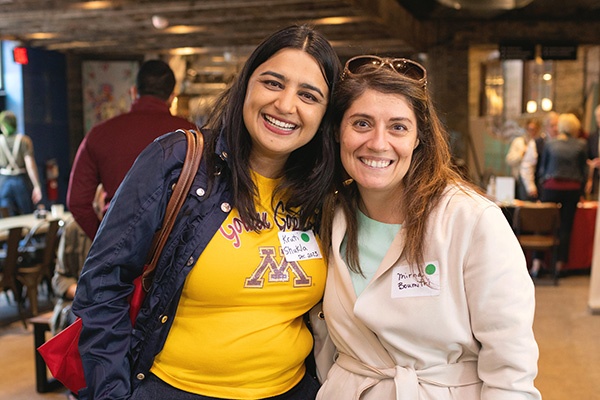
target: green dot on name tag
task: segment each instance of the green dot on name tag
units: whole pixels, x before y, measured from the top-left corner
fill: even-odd
[[[301,235],[301,239],[305,242],[309,242],[310,240],[310,236],[306,233],[302,233]]]
[[[433,264],[429,264],[425,267],[425,271],[427,275],[431,275],[435,273],[436,269],[436,266]]]

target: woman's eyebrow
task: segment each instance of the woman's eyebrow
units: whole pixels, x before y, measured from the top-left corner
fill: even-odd
[[[372,119],[374,117],[366,113],[359,112],[349,115],[349,117],[356,118]]]
[[[268,70],[260,74],[260,76],[269,75],[274,76],[274,77],[285,81],[285,77],[281,74],[277,73],[273,71]]]
[[[408,117],[394,117],[389,119],[391,120],[389,121],[394,122],[407,122],[412,123],[412,120]]]
[[[322,92],[319,88],[314,86],[307,83],[304,83],[300,85],[300,86],[307,89],[312,90],[320,94],[321,97],[325,97]]]

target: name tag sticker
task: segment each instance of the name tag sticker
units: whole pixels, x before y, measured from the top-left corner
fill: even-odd
[[[419,297],[430,296],[438,296],[440,293],[440,279],[439,264],[437,261],[427,262],[423,269],[424,273],[415,270],[411,270],[410,266],[406,265],[397,266],[393,268],[391,287],[391,298],[398,298]]]
[[[299,261],[313,259],[322,258],[320,251],[319,245],[312,230],[308,231],[302,231],[278,232],[279,238],[283,253],[287,261]]]

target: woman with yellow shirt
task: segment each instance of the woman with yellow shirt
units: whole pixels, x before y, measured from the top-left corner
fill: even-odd
[[[313,400],[319,385],[306,371],[304,363],[312,348],[312,337],[303,321],[303,315],[322,298],[326,272],[325,262],[315,235],[324,196],[332,183],[334,142],[329,114],[332,92],[340,71],[339,59],[325,37],[307,26],[292,26],[275,33],[257,47],[230,88],[219,98],[203,132],[206,142],[202,163],[158,264],[151,289],[133,327],[130,322],[127,298],[133,289],[132,280],[140,275],[153,233],[160,225],[173,182],[177,179],[186,148],[185,136],[172,132],[154,141],[139,157],[117,193],[101,225],[81,275],[73,309],[83,320],[83,328],[79,345],[88,386],[79,392],[80,399],[178,399],[262,399]]]

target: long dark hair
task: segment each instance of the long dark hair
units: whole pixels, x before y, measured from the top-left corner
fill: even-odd
[[[323,200],[332,185],[334,165],[334,151],[333,126],[331,120],[331,108],[334,86],[339,78],[341,67],[339,59],[329,42],[321,33],[306,25],[288,27],[276,32],[264,40],[249,57],[241,71],[232,84],[217,100],[215,105],[207,120],[207,125],[212,133],[207,139],[204,157],[207,161],[208,171],[212,171],[220,162],[219,155],[215,154],[218,137],[222,135],[226,141],[229,153],[227,157],[232,171],[230,178],[233,189],[234,202],[243,221],[257,230],[261,222],[257,215],[254,200],[256,188],[251,177],[249,159],[252,146],[251,138],[242,117],[248,82],[250,77],[257,68],[280,50],[289,48],[301,50],[312,56],[320,66],[329,90],[329,98],[326,112],[317,133],[309,143],[291,153],[284,167],[284,175],[277,192],[284,192],[287,200],[286,211],[296,210],[302,228],[315,227],[318,222]]]

